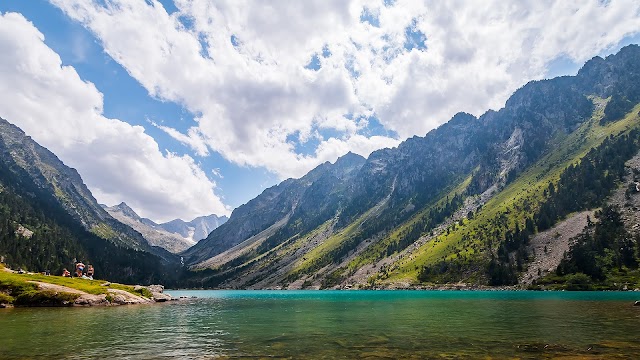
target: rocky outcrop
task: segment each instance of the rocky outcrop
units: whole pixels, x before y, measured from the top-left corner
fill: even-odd
[[[585,211],[576,213],[547,230],[539,233],[531,238],[527,251],[533,258],[527,269],[521,276],[519,282],[525,285],[530,285],[536,280],[554,272],[569,249],[573,242],[574,237],[581,233],[588,224],[588,219],[595,219],[594,211]]]
[[[153,299],[150,299],[135,295],[123,290],[115,289],[109,289],[108,291],[112,298],[112,303],[116,305],[122,305],[145,304],[149,304],[154,302]]]
[[[33,236],[34,232],[21,225],[19,225],[15,232],[16,235],[21,236],[24,238],[29,239]]]
[[[164,286],[160,285],[150,285],[146,287],[152,294],[152,299],[156,302],[162,302],[171,301],[172,299],[171,295],[163,293],[164,289]]]
[[[77,298],[74,303],[74,306],[107,306],[111,304],[107,299],[107,295],[103,294],[102,295],[98,295],[84,294]]]
[[[124,290],[108,288],[106,294],[91,294],[75,289],[64,286],[41,282],[32,282],[37,284],[39,289],[56,293],[66,293],[79,295],[73,302],[67,305],[80,306],[103,306],[124,305],[151,304],[157,302],[165,302],[173,299],[169,294],[163,294],[164,286],[160,285],[151,285],[147,287],[139,286],[134,286],[134,291],[139,291],[143,289],[148,289],[151,293],[153,297],[149,298],[136,295]]]

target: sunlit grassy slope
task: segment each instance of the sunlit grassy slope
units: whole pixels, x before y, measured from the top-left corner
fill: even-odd
[[[31,282],[35,281],[63,286],[91,294],[107,294],[108,289],[117,289],[126,291],[139,296],[151,297],[152,295],[145,287],[140,290],[134,290],[133,286],[112,283],[108,286],[101,286],[106,282],[103,280],[92,280],[76,278],[71,278],[59,276],[47,276],[39,274],[19,274],[6,271],[0,267],[0,292],[7,291],[16,288],[22,289],[24,291],[36,291],[37,287]]]
[[[478,260],[478,256],[485,245],[474,240],[474,234],[479,228],[490,226],[491,221],[507,221],[509,225],[523,224],[526,216],[531,214],[537,209],[549,182],[556,182],[564,169],[570,165],[578,162],[590,149],[599,145],[610,135],[617,135],[639,126],[639,104],[624,119],[601,126],[599,122],[603,115],[601,108],[595,111],[592,117],[574,132],[565,137],[555,139],[557,147],[537,162],[483,206],[472,220],[467,220],[448,235],[444,234],[418,248],[409,260],[402,260],[392,267],[387,281],[416,281],[419,268],[424,265],[429,265],[445,259],[461,258]]]
[[[351,261],[348,266],[348,270],[353,271],[367,264],[370,264],[384,257],[386,249],[390,244],[398,242],[402,234],[409,231],[409,229],[421,220],[428,217],[430,212],[437,207],[445,204],[447,200],[452,198],[457,194],[462,194],[470,184],[473,176],[469,175],[460,182],[451,188],[444,191],[444,195],[440,196],[436,201],[429,204],[395,229],[385,236],[379,241],[369,247],[360,255]]]
[[[342,244],[351,237],[355,235],[360,227],[371,215],[375,211],[375,207],[374,207],[363,214],[348,226],[331,236],[321,244],[310,251],[296,264],[292,272],[293,273],[305,272],[311,268],[316,264],[321,263],[326,258]]]

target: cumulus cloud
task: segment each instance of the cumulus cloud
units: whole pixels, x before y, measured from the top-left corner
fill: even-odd
[[[569,2],[559,1],[506,2],[502,1],[428,2],[400,0],[390,3],[377,0],[310,0],[302,2],[255,2],[192,0],[174,0],[177,10],[169,15],[158,1],[92,0],[49,0],[96,35],[108,54],[117,61],[154,96],[181,104],[197,116],[191,129],[186,134],[167,127],[162,130],[201,154],[212,150],[239,165],[262,166],[284,177],[301,175],[322,161],[332,160],[348,150],[366,155],[376,148],[396,145],[400,140],[413,135],[422,135],[446,121],[459,110],[478,115],[490,108],[501,108],[510,93],[530,80],[544,78],[549,63],[560,57],[581,62],[616,45],[623,37],[639,32],[640,27],[640,3],[634,0]],[[372,115],[399,137],[369,136],[358,119]],[[313,152],[306,155],[298,153],[291,137],[296,136],[303,142],[328,129],[334,131],[332,136],[321,137]]]
[[[147,135],[141,126],[132,126],[120,120],[107,118],[102,115],[103,101],[102,95],[92,83],[83,81],[73,67],[62,65],[60,57],[44,43],[44,36],[19,13],[0,14],[0,76],[0,116],[16,124],[37,141],[55,153],[68,165],[77,168],[98,201],[108,204],[115,204],[125,199],[141,215],[160,221],[170,220],[177,217],[190,218],[211,213],[228,214],[229,210],[214,192],[216,185],[205,174],[191,157],[161,151],[154,139]]]

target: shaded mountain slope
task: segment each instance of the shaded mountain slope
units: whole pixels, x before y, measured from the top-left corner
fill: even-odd
[[[24,173],[40,189],[54,195],[60,205],[87,230],[118,245],[136,250],[149,251],[164,255],[162,251],[151,247],[141,235],[129,227],[116,220],[105,211],[97,202],[82,180],[76,170],[66,166],[51,152],[38,144],[17,127],[2,119],[0,123],[0,160],[6,164],[9,170],[15,173]]]
[[[139,233],[112,218],[97,203],[76,171],[67,167],[53,154],[33,141],[18,128],[0,118],[0,224],[0,257],[13,268],[22,267],[30,270],[59,272],[63,268],[73,268],[75,259],[93,264],[99,277],[126,282],[144,282],[175,281],[180,270],[171,264],[178,258],[161,249],[150,247]],[[26,233],[19,229],[28,229]]]

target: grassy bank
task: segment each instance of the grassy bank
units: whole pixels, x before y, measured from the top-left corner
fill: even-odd
[[[137,290],[133,286],[111,283],[107,286],[103,286],[105,280],[92,280],[77,278],[70,278],[58,276],[47,276],[39,274],[21,274],[5,271],[4,266],[0,264],[0,304],[11,304],[17,306],[62,306],[72,304],[82,294],[67,292],[59,292],[48,290],[40,290],[38,286],[35,282],[39,282],[62,286],[90,294],[98,295],[103,294],[108,294],[108,289],[116,289],[123,290],[135,295],[149,298],[153,296],[148,289],[144,288]]]

